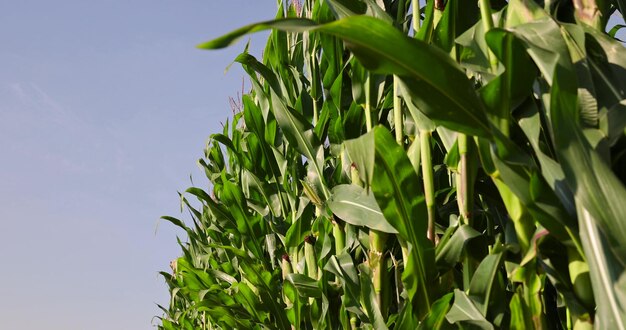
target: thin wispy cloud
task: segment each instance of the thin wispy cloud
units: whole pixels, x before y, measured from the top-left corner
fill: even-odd
[[[41,87],[37,84],[33,82],[12,82],[8,83],[0,83],[0,92],[2,96],[0,100],[0,114],[16,113],[25,117],[35,116],[33,119],[45,120],[55,124],[66,126],[83,124],[81,120]]]

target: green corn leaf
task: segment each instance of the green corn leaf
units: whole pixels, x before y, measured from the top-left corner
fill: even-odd
[[[425,115],[420,111],[417,105],[413,102],[411,97],[409,93],[406,89],[404,85],[402,85],[401,92],[402,96],[405,101],[410,114],[416,126],[420,130],[434,131],[437,127],[433,121],[432,121]]]
[[[274,216],[280,217],[282,213],[281,198],[282,191],[276,191],[275,187],[266,182],[261,181],[258,177],[251,172],[247,170],[243,170],[241,176],[241,183],[243,188],[249,190],[251,189],[259,193],[263,197],[263,201],[266,207],[267,206]]]
[[[327,203],[332,212],[342,220],[353,225],[362,226],[379,231],[393,234],[398,233],[396,229],[387,222],[372,193],[368,193],[362,188],[356,185],[342,184],[334,187],[331,193],[331,197]]]
[[[624,310],[615,299],[606,299],[611,297],[611,290],[617,277],[609,275],[624,272],[626,261],[626,249],[623,243],[626,238],[626,224],[622,219],[626,211],[626,206],[623,202],[626,198],[626,189],[609,167],[593,149],[576,120],[577,113],[576,80],[565,67],[555,66],[550,105],[556,150],[562,165],[566,180],[574,194],[579,206],[584,212],[579,212],[579,221],[583,221],[587,228],[597,225],[606,238],[605,242],[609,248],[604,250],[597,247],[600,240],[592,239],[600,234],[590,236],[586,244],[587,258],[591,264],[597,264],[606,258],[618,261],[604,265],[607,267],[592,267],[595,271],[591,273],[595,289],[599,286],[602,290],[595,290],[596,301],[600,301],[598,313],[601,317],[605,326],[624,326]],[[588,228],[589,233],[594,232]]]
[[[577,28],[585,32],[584,45],[587,56],[593,76],[593,81],[596,86],[596,90],[598,93],[598,104],[606,104],[608,109],[626,98],[626,76],[623,69],[626,68],[626,48],[623,43],[611,38],[605,34],[584,26]]]
[[[243,165],[243,159],[241,154],[243,154],[237,148],[233,142],[229,137],[222,134],[213,134],[210,136],[210,140],[211,139],[218,142],[222,144],[230,151],[230,155],[235,156],[238,162],[238,163]]]
[[[614,146],[618,141],[624,135],[626,127],[626,99],[611,108],[604,114],[601,115],[600,120],[600,128],[608,140],[609,145]]]
[[[298,293],[302,297],[307,297],[318,298],[322,297],[322,292],[318,284],[318,281],[313,279],[308,276],[301,274],[289,274],[286,279],[288,281],[294,286]]]
[[[419,310],[419,317],[426,315],[430,309],[431,299],[430,286],[435,277],[434,267],[435,257],[433,243],[426,238],[427,226],[427,212],[423,193],[416,174],[403,148],[395,142],[389,131],[383,127],[379,126],[374,129],[375,135],[375,165],[372,187],[376,199],[387,221],[398,231],[398,235],[409,243],[412,247],[403,277],[410,298]]]
[[[620,24],[618,24],[614,26],[609,30],[608,35],[612,37],[613,38],[615,38],[618,31],[621,29],[626,27],[626,25]]]
[[[336,17],[342,18],[356,15],[360,15],[365,14],[367,8],[366,4],[361,1],[336,0],[329,0],[328,2],[334,13]]]
[[[538,170],[531,157],[511,140],[497,133],[496,140],[491,149],[491,155],[486,155],[498,170],[500,178],[538,222],[550,230],[553,234],[562,239],[568,239],[568,234],[564,227],[566,225],[571,225],[575,223],[563,208],[562,204],[557,202],[557,198],[546,181],[538,175]]]
[[[184,192],[191,194],[195,196],[201,201],[207,205],[212,215],[217,223],[228,232],[231,233],[240,235],[242,233],[239,229],[238,224],[228,210],[223,204],[215,202],[205,191],[199,188],[195,187],[191,187]]]
[[[254,316],[257,320],[262,320],[266,319],[266,315],[264,315],[267,311],[259,299],[258,295],[255,295],[253,291],[248,284],[244,283],[240,283],[235,286],[236,292],[234,296],[235,300],[241,304],[246,310],[250,315]],[[239,314],[238,317],[240,319],[242,318]]]
[[[169,216],[163,216],[159,219],[161,219],[165,220],[182,229],[186,231],[190,236],[194,234],[193,233],[192,230],[188,227],[187,227],[183,221],[173,217]]]
[[[452,305],[452,300],[455,295],[451,292],[434,302],[430,313],[426,317],[420,324],[418,328],[420,330],[429,330],[434,329],[438,330],[443,329],[453,329],[454,327],[446,320],[446,316],[450,309]]]
[[[537,71],[531,61],[523,46],[513,33],[500,29],[492,29],[485,36],[486,40],[489,45],[491,50],[504,66],[504,71],[480,90],[481,96],[486,106],[489,110],[489,114],[495,126],[500,128],[502,132],[508,135],[512,109],[523,100],[531,93],[533,84],[537,75]]]
[[[466,249],[467,244],[471,242],[474,239],[481,236],[481,234],[470,226],[468,225],[462,225],[454,231],[454,233],[448,240],[444,241],[442,240],[437,247],[436,262],[439,267],[450,268],[460,261],[463,253]]]
[[[615,257],[611,248],[607,242],[607,235],[603,233],[598,229],[597,221],[584,207],[579,207],[579,218],[582,244],[588,261],[594,296],[597,303],[598,301],[596,323],[598,328],[603,328],[607,329],[611,328],[620,329],[626,327],[626,308],[625,301],[619,299],[626,294],[626,288],[622,285],[626,272],[619,260]]]
[[[493,73],[491,72],[489,58],[488,60],[489,49],[487,45],[485,36],[484,25],[482,21],[479,21],[460,35],[455,41],[458,45],[462,46],[459,56],[459,59],[461,66],[469,70],[469,72],[478,73],[485,77],[492,77]]]
[[[541,122],[539,110],[533,99],[523,103],[518,109],[520,119],[518,122],[520,127],[525,134],[535,152],[541,168],[541,173],[552,190],[553,190],[568,214],[572,215],[576,213],[573,195],[565,181],[563,171],[557,161],[553,159],[555,155],[547,154],[545,149],[540,145],[541,131]],[[540,189],[531,189],[531,192],[536,191],[541,194]],[[570,216],[563,216],[556,219],[566,219]],[[544,203],[547,205],[559,205],[556,203]],[[568,225],[573,225],[575,224],[568,220]]]
[[[381,20],[366,16],[352,16],[338,21],[322,25],[318,25],[308,20],[289,19],[263,22],[244,27],[217,39],[198,45],[203,49],[215,49],[227,46],[246,34],[272,28],[295,32],[314,31],[325,33],[342,39],[349,48],[367,69],[376,73],[393,74],[399,76],[411,96],[412,100],[424,114],[439,124],[466,134],[488,137],[491,129],[487,123],[483,107],[474,90],[472,85],[458,65],[442,51],[417,40],[408,37]]]
[[[265,80],[273,90],[277,93],[282,93],[278,79],[275,73],[269,68],[265,65],[261,63],[253,56],[246,52],[241,54],[236,57],[235,61],[243,65],[247,69],[250,76],[253,76],[255,72],[259,73]]]
[[[503,253],[495,253],[487,256],[480,264],[474,274],[470,283],[469,292],[469,296],[473,301],[476,306],[485,317],[490,303],[493,303],[492,292],[498,271],[503,260]]]
[[[363,263],[358,266],[361,289],[361,302],[368,316],[370,324],[376,329],[382,329],[380,330],[389,329],[386,325],[379,306],[376,300],[376,294],[371,279],[373,275],[371,270],[367,264]]]
[[[315,176],[313,183],[320,191],[325,199],[329,198],[328,190],[324,182],[323,169],[323,149],[318,137],[316,135],[313,127],[301,114],[286,106],[278,95],[272,90],[272,102],[274,114],[282,131],[289,142],[295,148],[310,161],[311,168]],[[320,160],[320,153],[322,156]]]
[[[458,289],[454,289],[454,302],[446,316],[447,321],[454,324],[458,322],[460,327],[467,326],[474,327],[474,328],[486,330],[493,330],[494,328],[492,324],[488,322],[466,293]]]
[[[258,289],[258,293],[264,306],[276,320],[275,321],[279,327],[290,327],[284,309],[279,304],[275,298],[278,296],[278,291],[277,287],[273,282],[274,279],[270,273],[264,270],[257,264],[255,264],[250,260],[246,258],[240,264],[242,271],[246,276],[246,279]]]
[[[311,221],[314,217],[313,211],[314,207],[310,204],[306,207],[305,207],[299,217],[296,216],[296,218],[291,220],[291,225],[287,231],[285,235],[284,245],[288,249],[295,248],[299,246],[303,241],[306,236],[310,234],[311,226]]]
[[[626,188],[596,152],[592,148],[575,119],[577,107],[576,103],[575,80],[565,74],[562,68],[557,67],[555,75],[559,78],[554,80],[551,96],[551,115],[554,127],[556,149],[564,171],[566,180],[574,193],[576,198],[592,215],[608,238],[611,249],[622,265],[626,265],[626,248],[622,242],[626,241],[626,223],[622,219],[626,211],[626,204],[622,202],[626,199]]]
[[[427,1],[424,9],[425,13],[425,17],[421,25],[420,30],[416,31],[415,38],[423,41],[429,43],[433,37],[433,33],[435,28],[434,15],[435,8],[434,7],[434,1]]]
[[[344,141],[344,143],[346,150],[349,155],[352,162],[358,171],[360,178],[365,184],[366,188],[370,186],[374,171],[375,156],[374,147],[374,132],[369,132],[356,139],[348,140]]]
[[[361,294],[360,279],[352,258],[349,253],[344,252],[338,255],[334,255],[330,257],[327,263],[324,267],[324,270],[329,272],[341,279],[341,284],[344,292],[342,304],[346,310],[357,315],[359,318],[367,320],[369,322],[366,315],[361,308],[360,300]]]
[[[259,259],[264,260],[264,254],[261,247],[262,243],[259,238],[265,234],[258,225],[264,223],[259,221],[259,217],[252,216],[248,210],[247,203],[243,194],[240,188],[234,184],[228,181],[224,181],[224,189],[222,193],[222,200],[227,207],[237,225],[239,232],[245,236],[244,243],[250,248],[252,253]]]

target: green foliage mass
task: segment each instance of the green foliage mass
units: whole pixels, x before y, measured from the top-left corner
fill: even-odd
[[[172,272],[162,272],[171,292],[170,306],[162,307],[159,329],[496,329],[625,329],[626,321],[626,48],[613,36],[620,26],[607,26],[611,14],[623,18],[624,0],[500,1],[429,0],[423,8],[411,0],[307,0],[302,3],[279,2],[277,19],[247,26],[198,47],[205,49],[224,48],[246,34],[272,29],[261,60],[245,51],[235,59],[249,75],[252,89],[242,97],[234,115],[221,134],[212,134],[200,163],[210,183],[204,187],[191,187],[180,197],[191,218],[187,223],[172,217],[162,218],[185,230],[188,240],[180,242],[183,256],[172,262]]]

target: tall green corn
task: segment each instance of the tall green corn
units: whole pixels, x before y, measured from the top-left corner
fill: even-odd
[[[190,188],[180,197],[191,221],[162,217],[186,231],[188,241],[180,242],[182,254],[163,275],[172,295],[169,307],[164,305],[159,329],[431,329],[466,328],[622,329],[626,328],[626,186],[626,48],[610,35],[609,16],[625,9],[622,0],[591,0],[553,3],[524,0],[496,1],[428,1],[423,8],[411,0],[309,0],[302,2],[278,2],[277,19],[247,26],[199,46],[202,50],[226,47],[247,33],[272,29],[261,60],[245,51],[235,59],[249,75],[251,90],[241,98],[242,109],[219,133],[211,135],[200,165],[204,169],[209,185]]]

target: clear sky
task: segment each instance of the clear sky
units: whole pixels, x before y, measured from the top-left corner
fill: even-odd
[[[220,130],[220,123],[231,114],[228,98],[240,91],[244,74],[235,66],[225,75],[224,70],[246,44],[240,43],[226,50],[209,52],[195,49],[195,45],[245,24],[273,17],[277,3],[273,0],[105,0],[95,1],[73,0],[0,0],[0,329],[12,330],[35,329],[152,329],[151,317],[161,314],[155,303],[166,305],[169,299],[166,285],[156,272],[169,269],[169,261],[180,254],[175,237],[183,233],[167,223],[162,223],[155,235],[157,220],[161,215],[179,216],[178,193],[190,185],[190,173],[198,185],[205,182],[196,165],[208,136]],[[260,35],[252,39],[253,54],[260,54],[266,36]]]

